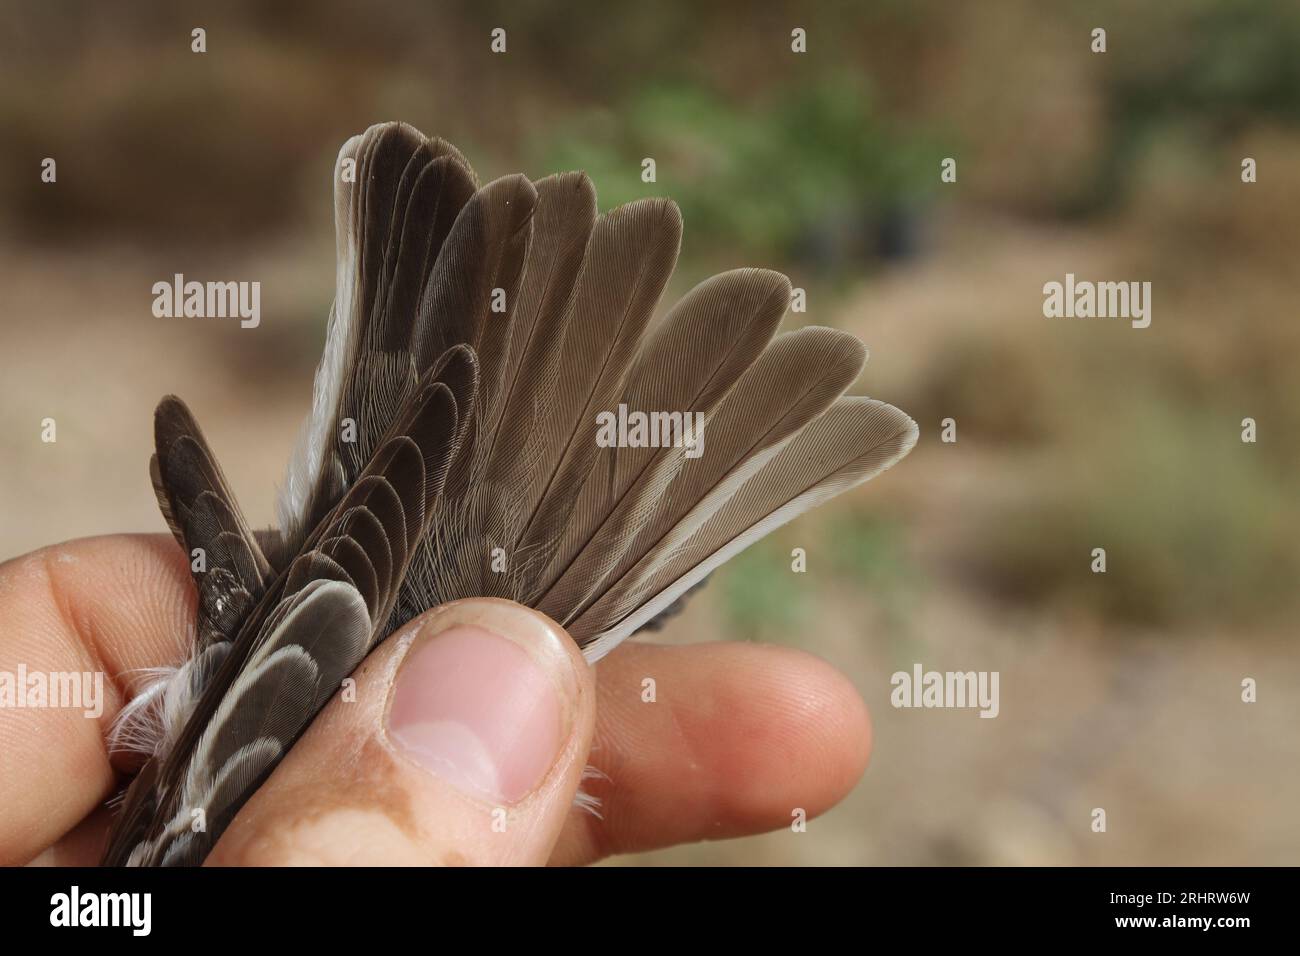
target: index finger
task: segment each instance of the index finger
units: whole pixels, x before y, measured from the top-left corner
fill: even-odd
[[[178,662],[186,633],[193,620],[195,599],[183,553],[170,536],[140,534],[86,538],[48,547],[0,565],[0,864],[25,863],[70,830],[110,795],[117,779],[106,746],[106,734],[125,697],[133,671]]]

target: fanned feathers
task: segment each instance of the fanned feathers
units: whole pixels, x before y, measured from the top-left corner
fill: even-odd
[[[535,607],[565,625],[591,661],[673,609],[721,562],[800,513],[890,467],[915,444],[917,426],[896,408],[868,399],[840,397],[860,373],[867,352],[854,337],[827,328],[807,328],[773,337],[791,296],[788,279],[769,270],[743,269],[712,277],[691,291],[652,329],[651,320],[676,263],[683,225],[676,205],[660,198],[637,201],[597,217],[595,191],[584,173],[567,173],[537,181],[510,175],[481,187],[460,151],[402,124],[383,124],[345,143],[334,172],[339,280],[309,414],[282,489],[275,532],[250,530],[196,422],[178,398],[166,397],[157,409],[151,475],[163,516],[192,562],[199,601],[192,653],[181,667],[160,675],[123,710],[114,741],[148,756],[118,816],[105,862],[148,865],[199,864],[231,819],[369,650],[405,621],[440,602],[480,595],[507,597]],[[597,441],[597,419],[622,407],[667,422],[698,416],[702,429],[666,443],[621,448]]]

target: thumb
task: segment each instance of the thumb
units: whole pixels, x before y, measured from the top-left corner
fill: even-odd
[[[218,865],[294,865],[545,864],[557,839],[579,784],[593,734],[595,700],[593,675],[570,636],[545,616],[506,600],[472,599],[445,605],[415,619],[373,651],[329,704],[222,835],[207,862]]]

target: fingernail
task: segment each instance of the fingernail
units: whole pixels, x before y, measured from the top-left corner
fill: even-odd
[[[388,713],[388,736],[410,759],[466,793],[498,802],[515,803],[534,789],[555,763],[568,734],[568,709],[560,687],[572,679],[568,657],[556,643],[562,637],[542,625],[541,620],[521,609],[514,609],[509,628],[519,639],[512,640],[472,620],[483,615],[445,614],[429,620],[399,667]],[[446,616],[463,618],[455,623],[443,621]]]

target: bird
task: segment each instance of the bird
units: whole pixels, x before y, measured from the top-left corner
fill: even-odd
[[[153,672],[119,714],[109,735],[113,749],[137,753],[140,769],[120,798],[103,861],[107,865],[200,865],[229,823],[373,646],[428,608],[466,597],[505,597],[559,622],[593,664],[633,633],[663,621],[727,559],[803,512],[881,473],[907,454],[919,436],[916,423],[893,405],[845,393],[863,371],[867,348],[850,333],[814,325],[777,333],[791,300],[791,281],[777,271],[744,267],[707,278],[653,321],[680,252],[683,216],[671,199],[645,197],[599,214],[595,189],[587,174],[508,175],[482,185],[460,149],[403,123],[388,121],[349,139],[339,152],[333,176],[337,267],[335,296],[308,412],[279,493],[274,529],[251,529],[195,417],[179,398],[167,395],[156,407],[150,474],[162,516],[190,560],[198,607],[182,663]],[[623,424],[615,441],[598,441],[598,424],[617,412]]]

